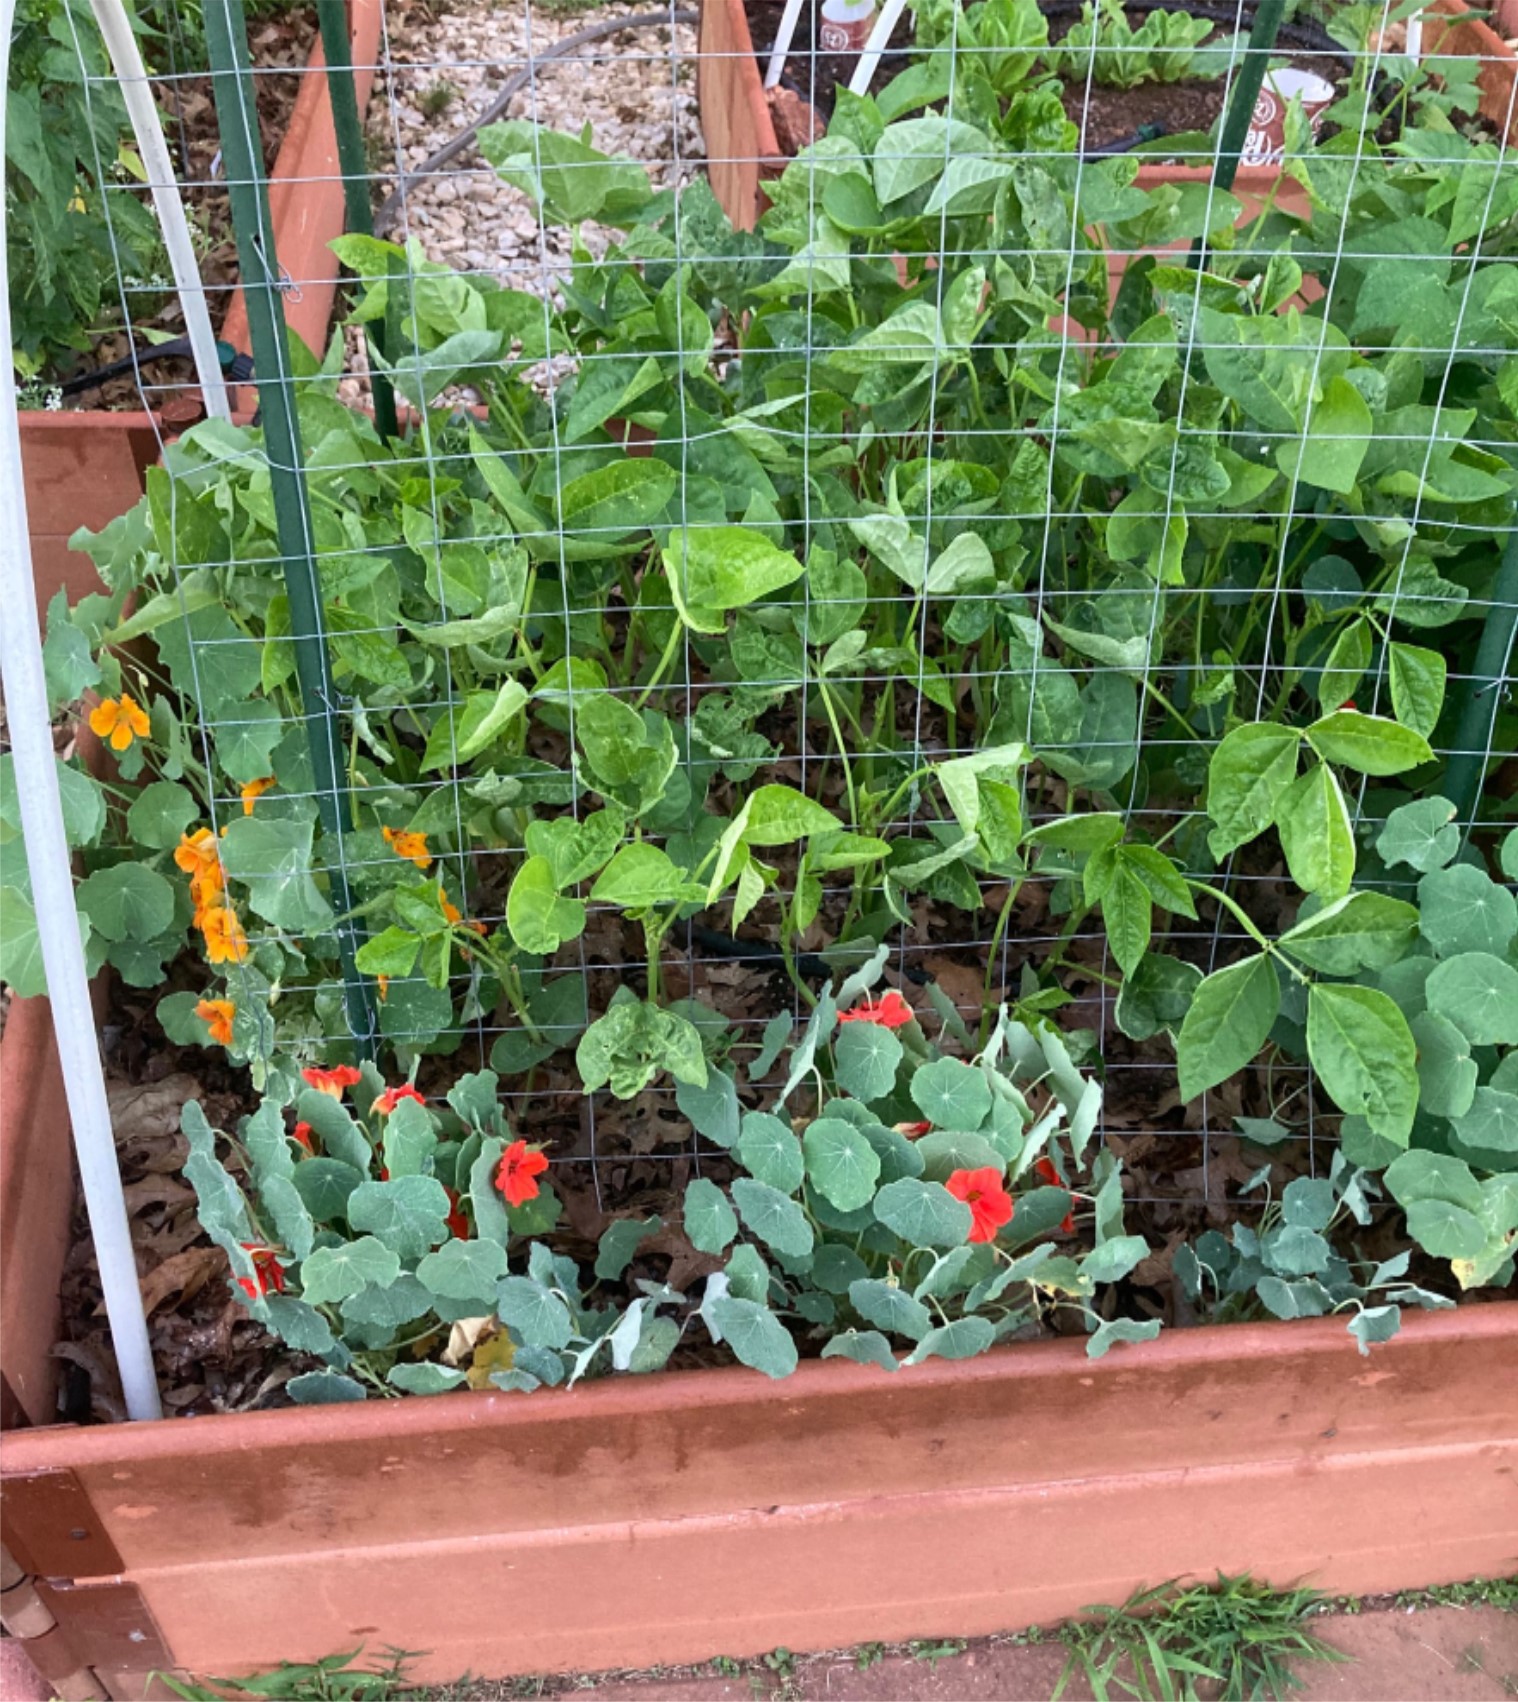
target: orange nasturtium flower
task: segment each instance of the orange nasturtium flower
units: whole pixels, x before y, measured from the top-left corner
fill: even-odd
[[[529,1150],[525,1140],[519,1138],[504,1150],[494,1181],[509,1206],[519,1206],[539,1196],[540,1186],[536,1178],[548,1168],[548,1160],[541,1151]]]
[[[425,872],[430,866],[432,860],[425,833],[395,830],[387,826],[382,829],[382,835],[386,843],[397,856],[413,862],[417,868]]]
[[[376,975],[376,981],[380,1003],[386,1002],[391,978],[388,974],[381,973]]]
[[[190,894],[196,910],[196,925],[201,926],[202,913],[218,904],[224,887],[224,881],[217,841],[210,828],[202,827],[191,835],[182,835],[173,859],[179,868],[190,876]]]
[[[202,932],[209,960],[213,965],[227,962],[240,963],[246,960],[249,950],[247,938],[234,910],[229,905],[214,905],[200,913],[198,925]]]
[[[195,1005],[195,1015],[207,1024],[209,1039],[214,1043],[229,1047],[232,1043],[233,1033],[232,1025],[235,1012],[234,1002],[226,999],[202,999]]]
[[[107,741],[116,752],[124,752],[136,738],[148,738],[150,730],[149,716],[129,694],[123,692],[119,698],[104,698],[89,715],[89,725],[97,737]]]
[[[277,783],[276,776],[270,775],[252,781],[243,786],[240,793],[244,815],[249,816],[253,814],[255,801]]]
[[[360,1070],[350,1065],[340,1065],[329,1069],[318,1067],[308,1067],[301,1070],[302,1079],[311,1087],[336,1099],[341,1099],[344,1089],[357,1084],[361,1078]]]
[[[372,1108],[375,1113],[387,1116],[394,1112],[401,1101],[409,1099],[425,1106],[426,1097],[412,1085],[407,1084],[385,1090],[375,1098]]]
[[[315,1151],[312,1134],[312,1127],[308,1121],[297,1121],[291,1134],[291,1138],[309,1155],[313,1155]]]
[[[464,922],[461,911],[448,899],[445,889],[440,885],[438,890],[439,902],[446,920],[452,927],[461,925],[483,937],[488,931],[487,926],[483,921],[475,920]]]

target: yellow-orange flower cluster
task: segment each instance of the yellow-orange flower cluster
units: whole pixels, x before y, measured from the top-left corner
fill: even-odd
[[[382,829],[382,835],[385,842],[397,856],[413,862],[417,868],[425,872],[430,866],[432,859],[424,833],[393,829],[387,826]]]
[[[248,955],[248,939],[227,897],[217,841],[209,828],[201,828],[191,835],[182,835],[174,854],[176,865],[190,876],[190,894],[195,908],[193,922],[202,934],[210,963],[242,963]]]

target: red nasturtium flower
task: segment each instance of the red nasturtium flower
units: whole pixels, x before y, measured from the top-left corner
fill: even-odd
[[[237,1277],[236,1282],[250,1301],[257,1301],[271,1290],[283,1294],[285,1287],[284,1273],[273,1248],[257,1243],[239,1243],[252,1258],[255,1273],[253,1277]]]
[[[151,731],[149,717],[130,695],[123,692],[119,698],[105,698],[90,712],[89,726],[99,739],[108,741],[112,749],[123,753],[136,738],[146,739]]]
[[[933,1126],[930,1121],[900,1122],[893,1126],[894,1131],[908,1138],[916,1138],[931,1132]]]
[[[525,1140],[518,1139],[505,1149],[494,1180],[509,1206],[519,1206],[539,1195],[540,1189],[537,1177],[548,1169],[548,1160],[541,1151],[530,1150]]]
[[[1046,1155],[1036,1160],[1032,1170],[1048,1184],[1062,1189],[1066,1186],[1052,1160]],[[1064,1234],[1074,1233],[1075,1227],[1073,1213],[1067,1213],[1060,1226],[1060,1232]]]
[[[952,1173],[945,1184],[949,1192],[969,1206],[972,1218],[971,1229],[967,1239],[971,1243],[994,1242],[998,1230],[1012,1220],[1013,1200],[1004,1188],[1001,1175],[994,1166],[972,1170],[958,1170]]]
[[[401,1101],[409,1099],[425,1105],[426,1097],[412,1085],[406,1084],[388,1089],[375,1098],[372,1109],[378,1114],[387,1116],[393,1112]]]
[[[309,1122],[297,1121],[290,1137],[309,1154],[314,1154],[314,1145],[312,1135],[312,1128]]]
[[[470,1234],[470,1227],[457,1191],[445,1185],[445,1191],[448,1197],[450,1210],[445,1220],[446,1225],[456,1239],[467,1240]]]
[[[359,1069],[349,1065],[341,1065],[330,1069],[315,1067],[304,1068],[301,1073],[303,1080],[311,1087],[336,1099],[341,1099],[344,1090],[358,1083],[361,1078]]]
[[[841,1014],[838,1019],[840,1023],[863,1021],[892,1030],[903,1027],[914,1020],[915,1014],[899,992],[892,990],[884,994],[878,1002],[868,1000],[854,1009]]]
[[[223,999],[201,999],[194,1008],[194,1014],[207,1024],[208,1038],[214,1043],[230,1047],[233,1039],[232,1025],[235,1012],[234,1001]]]

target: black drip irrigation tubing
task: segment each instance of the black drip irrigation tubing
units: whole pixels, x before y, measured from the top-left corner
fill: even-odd
[[[142,367],[174,358],[191,358],[193,352],[188,337],[179,337],[165,343],[132,352],[106,364],[72,376],[56,387],[63,396],[73,396],[98,388],[114,378],[127,375]],[[217,349],[224,378],[231,383],[245,383],[253,377],[251,357],[219,341]]]

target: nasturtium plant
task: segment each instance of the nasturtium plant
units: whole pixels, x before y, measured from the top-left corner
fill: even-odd
[[[1266,1201],[1255,1224],[1234,1223],[1226,1233],[1212,1229],[1176,1250],[1173,1268],[1189,1300],[1210,1321],[1228,1321],[1257,1315],[1286,1319],[1342,1315],[1362,1354],[1397,1334],[1404,1308],[1448,1309],[1454,1302],[1409,1280],[1410,1252],[1404,1251],[1381,1261],[1347,1257],[1336,1245],[1346,1231],[1366,1229],[1385,1190],[1340,1151],[1335,1153],[1327,1177],[1300,1176],[1287,1183],[1278,1198],[1271,1195],[1268,1163],[1242,1186],[1241,1198],[1262,1191]],[[1385,1187],[1396,1192],[1389,1173]]]
[[[511,1133],[492,1071],[460,1076],[439,1108],[408,1083],[387,1087],[372,1066],[307,1067],[290,1105],[270,1096],[233,1131],[218,1135],[194,1100],[185,1107],[186,1167],[207,1233],[227,1254],[233,1283],[251,1314],[313,1365],[290,1384],[295,1400],[336,1402],[382,1393],[571,1385],[586,1375],[658,1370],[695,1326],[744,1364],[775,1377],[795,1369],[801,1347],[889,1369],[977,1353],[1059,1311],[1084,1320],[1090,1355],[1155,1336],[1159,1322],[1117,1314],[1108,1291],[1149,1254],[1144,1238],[1124,1232],[1121,1165],[1094,1140],[1102,1090],[1078,1071],[1054,1028],[1032,1029],[1001,1011],[984,1047],[967,1061],[931,1042],[914,1008],[894,989],[872,996],[884,969],[884,950],[821,999],[804,1029],[772,1053],[787,1081],[767,1107],[746,1107],[733,1075],[714,1067],[682,1074],[677,1057],[662,1057],[679,1082],[678,1107],[711,1148],[710,1170],[685,1185],[680,1233],[707,1270],[699,1297],[627,1271],[662,1220],[618,1216],[603,1230],[590,1278],[551,1243],[559,1212],[546,1153]],[[652,1007],[619,1001],[611,1009],[646,1014]]]

